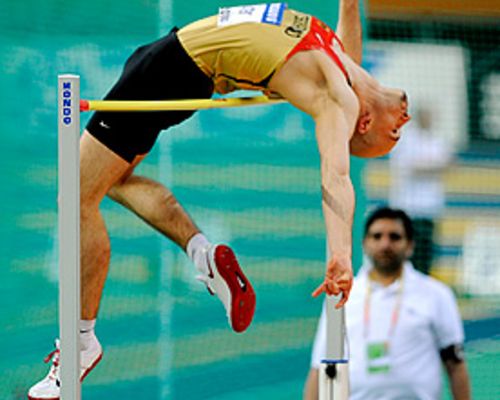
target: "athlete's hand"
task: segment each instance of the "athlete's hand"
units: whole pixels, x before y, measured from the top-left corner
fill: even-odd
[[[328,262],[324,280],[312,294],[313,297],[317,297],[323,292],[329,295],[337,295],[342,294],[342,298],[337,304],[335,308],[341,308],[348,300],[353,281],[353,277],[351,261],[350,257],[334,255],[332,259]]]

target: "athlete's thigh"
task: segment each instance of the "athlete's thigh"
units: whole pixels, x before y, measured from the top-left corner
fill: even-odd
[[[132,164],[126,161],[105,146],[92,136],[89,132],[85,130],[80,141],[80,196],[82,205],[98,205],[111,187],[130,171]]]

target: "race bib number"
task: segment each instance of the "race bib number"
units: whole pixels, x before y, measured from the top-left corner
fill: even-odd
[[[219,27],[251,22],[258,23],[265,23],[275,25],[280,25],[283,18],[283,13],[287,6],[286,3],[272,3],[268,4],[262,4],[242,6],[220,8],[219,11],[217,24]]]

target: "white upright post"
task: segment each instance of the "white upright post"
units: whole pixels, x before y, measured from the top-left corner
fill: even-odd
[[[59,274],[59,316],[60,338],[60,380],[61,385],[60,400],[81,400],[80,375],[79,328],[80,310],[80,187],[79,164],[80,110],[80,77],[75,75],[59,75],[58,80],[58,182]]]
[[[319,400],[347,400],[349,397],[349,383],[348,362],[345,349],[345,329],[344,308],[338,309],[334,308],[342,296],[327,296],[326,303],[326,327],[327,331],[326,356],[322,361],[322,365],[319,375]]]
[[[341,295],[338,296],[326,296],[326,354],[325,359],[321,360],[321,367],[319,373],[319,400],[348,400],[349,396],[349,384],[348,361],[345,348],[346,342],[345,315],[345,308],[338,309],[334,308],[341,299]],[[331,258],[327,247],[327,261]]]

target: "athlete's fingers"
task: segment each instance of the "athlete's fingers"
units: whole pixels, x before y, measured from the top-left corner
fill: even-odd
[[[325,283],[326,287],[326,293],[329,295],[339,295],[341,291],[339,287],[334,281],[330,280],[329,281]]]
[[[313,290],[312,297],[318,297],[321,293],[325,292],[325,284],[323,281],[314,291]]]
[[[348,291],[344,290],[343,292],[342,290],[342,296],[340,300],[336,305],[335,308],[338,309],[342,308],[346,303],[348,299]]]

